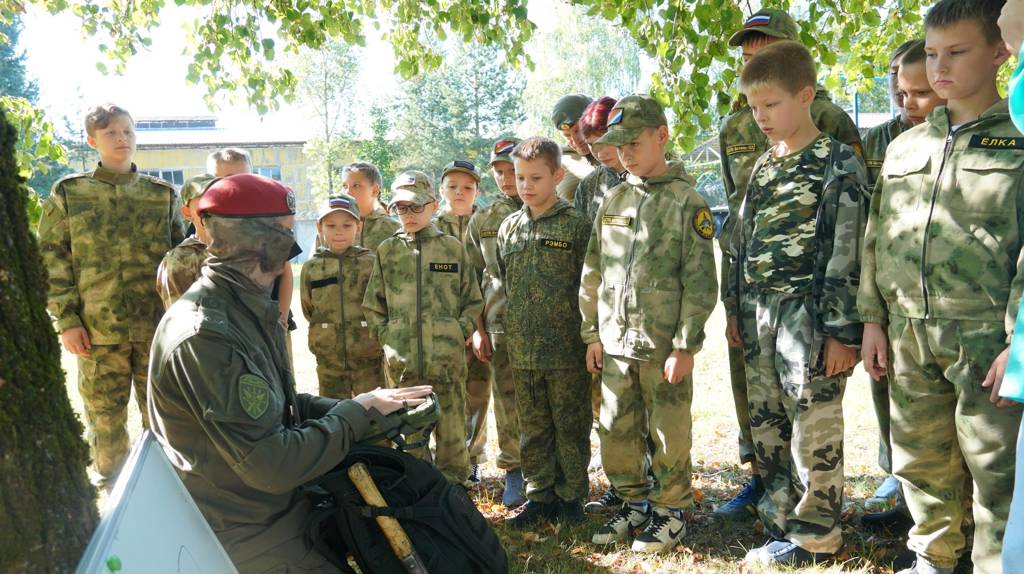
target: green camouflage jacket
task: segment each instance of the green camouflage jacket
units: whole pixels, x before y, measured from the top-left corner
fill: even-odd
[[[56,182],[44,205],[39,227],[39,242],[49,277],[48,309],[60,332],[73,327],[85,326],[92,344],[114,344],[149,341],[165,309],[154,286],[158,267],[165,253],[185,238],[176,192],[170,183],[137,172],[118,174],[99,166],[94,171],[68,176]]]
[[[472,216],[478,209],[474,206],[473,211],[470,215],[460,216],[455,214],[446,208],[439,211],[433,223],[443,232],[465,242],[469,227],[469,223]]]
[[[161,261],[157,271],[156,287],[165,309],[170,307],[199,278],[202,265],[209,255],[204,244],[194,235],[190,235],[179,244],[166,253]]]
[[[466,372],[465,341],[475,331],[476,321],[483,309],[483,303],[475,273],[459,240],[431,225],[412,236],[403,232],[397,233],[379,246],[375,263],[363,302],[365,315],[370,325],[370,335],[382,344],[389,370],[402,377],[422,380],[464,380]]]
[[[631,175],[606,196],[594,223],[583,270],[579,299],[583,319],[581,331],[585,343],[602,342],[605,353],[640,360],[648,360],[659,354],[666,355],[673,350],[699,351],[705,338],[704,325],[716,304],[717,286],[713,251],[714,221],[704,199],[695,191],[693,178],[686,173],[682,163],[672,162],[666,174],[645,180]]]
[[[526,206],[505,219],[498,230],[498,260],[508,298],[506,329],[511,366],[515,369],[556,369],[585,367],[586,348],[580,336],[579,281],[590,233],[590,222],[564,200],[559,198],[556,204],[535,220]]]
[[[903,123],[900,118],[896,117],[884,123],[869,129],[863,140],[864,147],[863,156],[867,169],[869,179],[867,184],[874,186],[883,164],[888,146],[895,138],[912,127]]]
[[[573,204],[576,209],[587,216],[592,223],[595,219],[597,212],[605,196],[615,187],[624,181],[627,172],[620,174],[608,167],[602,165],[584,178],[579,184],[576,191]]]
[[[814,235],[815,251],[806,255],[813,258],[811,296],[817,332],[851,346],[860,345],[862,326],[856,306],[860,275],[861,242],[866,224],[869,198],[866,170],[862,160],[852,147],[832,139],[815,216]],[[732,275],[729,279],[724,300],[727,316],[739,316],[739,298],[754,287],[747,286],[744,270],[749,242],[754,232],[754,206],[749,197],[744,200],[738,220],[737,232],[733,236],[730,251]],[[770,149],[755,166],[754,175],[770,154]]]
[[[372,251],[376,250],[379,244],[400,230],[401,224],[397,221],[388,215],[384,208],[378,205],[371,214],[365,217],[362,222],[363,227],[356,245],[364,247]]]
[[[504,219],[522,207],[522,202],[518,198],[510,198],[502,194],[499,198],[475,213],[470,219],[466,242],[467,255],[477,275],[484,302],[484,319],[487,333],[498,334],[505,332],[505,318],[507,299],[500,269],[498,263],[497,241],[499,227]]]
[[[909,318],[931,318],[953,320],[1005,321],[1007,334],[1012,333],[1024,282],[1021,273],[1024,208],[1024,138],[1011,122],[1005,99],[951,134],[947,108],[939,107],[930,114],[926,122],[904,133],[891,144],[873,194],[865,242],[858,306],[863,322],[886,323],[888,314]]]
[[[360,360],[379,358],[383,354],[380,345],[369,336],[369,325],[362,308],[362,302],[374,264],[374,253],[368,249],[353,245],[340,256],[325,248],[320,248],[313,257],[303,264],[300,275],[300,300],[303,313],[309,323],[308,343],[310,351],[317,357],[330,356],[347,368],[347,359]]]
[[[556,187],[556,194],[569,203],[573,204],[576,190],[580,182],[595,169],[596,161],[590,156],[582,156],[569,146],[562,146],[562,156],[561,160],[562,166],[565,170],[565,174],[562,180]]]

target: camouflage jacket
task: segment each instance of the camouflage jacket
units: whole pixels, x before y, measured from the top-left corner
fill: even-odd
[[[615,187],[623,182],[627,173],[619,174],[612,169],[602,165],[585,177],[579,184],[576,191],[573,205],[579,212],[584,214],[592,223],[595,219],[597,212],[605,196]]]
[[[329,471],[341,461],[352,444],[359,441],[370,425],[366,412],[358,403],[297,393],[287,357],[277,304],[247,279],[222,266],[216,269],[204,268],[202,278],[165,313],[154,336],[149,371],[148,410],[152,428],[187,489],[233,561],[243,562],[260,556],[303,529],[311,507],[299,487]]]
[[[561,162],[565,172],[563,179],[556,187],[556,194],[572,206],[576,190],[580,182],[595,169],[597,161],[590,155],[582,156],[569,146],[563,146]]]
[[[164,255],[157,270],[156,287],[165,309],[170,307],[199,277],[203,263],[209,255],[204,244],[195,235],[191,235]]]
[[[506,325],[510,362],[514,369],[545,369],[584,368],[586,349],[580,336],[579,281],[590,233],[590,222],[561,198],[546,212],[534,220],[527,205],[504,220],[498,232],[498,260],[508,298]]]
[[[909,318],[930,318],[954,320],[1005,321],[1006,332],[1011,334],[1024,283],[1024,274],[1018,273],[1022,263],[1022,224],[1024,212],[1024,138],[1011,121],[1005,99],[952,133],[945,106],[932,111],[926,122],[904,133],[891,144],[873,194],[865,241],[858,309],[864,322],[887,323],[888,314]]]
[[[705,338],[704,325],[716,304],[717,290],[713,250],[714,222],[704,199],[695,191],[693,178],[687,174],[682,164],[673,162],[663,176],[645,179],[630,176],[607,195],[598,213],[589,242],[580,287],[581,332],[585,343],[602,342],[605,353],[647,361],[657,355],[666,355],[673,350],[699,351]]]
[[[165,253],[185,238],[176,192],[170,183],[138,173],[118,174],[99,166],[94,171],[68,176],[56,182],[44,205],[39,227],[39,240],[43,259],[49,274],[48,309],[60,332],[73,327],[85,327],[93,344],[114,344],[149,341],[164,310],[159,296],[154,287],[157,269]]]
[[[318,358],[328,356],[339,360],[344,368],[350,358],[354,360],[379,358],[382,354],[381,345],[369,337],[369,325],[364,316],[362,302],[374,264],[374,254],[369,249],[353,246],[340,255],[325,248],[320,248],[314,256],[303,264],[300,275],[300,301],[303,314],[309,322],[308,345],[311,352]]]
[[[814,216],[814,251],[805,254],[813,260],[810,298],[817,332],[851,346],[860,345],[862,325],[855,305],[860,276],[861,241],[865,228],[869,195],[865,165],[853,148],[828,137],[831,143]],[[744,272],[749,244],[754,233],[754,203],[749,195],[741,208],[737,231],[732,239],[730,252],[733,270],[724,300],[727,316],[739,316],[739,298],[756,288],[747,284]],[[755,166],[753,178],[770,155],[770,149]]]
[[[363,218],[363,227],[356,245],[364,247],[372,251],[376,250],[379,244],[400,230],[401,224],[397,221],[388,215],[384,208],[378,205],[371,214]]]
[[[397,233],[379,246],[375,263],[363,302],[364,313],[370,325],[370,336],[382,343],[388,367],[403,376],[423,380],[464,380],[466,371],[465,342],[475,329],[483,304],[475,274],[460,241],[431,225],[412,236],[403,232]]]
[[[719,134],[722,180],[725,187],[730,216],[719,235],[719,244],[723,253],[721,273],[722,297],[732,272],[728,260],[724,255],[729,251],[732,231],[735,227],[755,163],[769,148],[769,140],[757,125],[749,106],[742,100],[742,105],[722,121]],[[816,126],[822,132],[862,153],[862,146],[859,132],[851,118],[844,110],[833,103],[827,91],[819,86],[811,106],[811,114]]]
[[[891,142],[898,136],[912,127],[903,123],[900,118],[896,117],[884,123],[869,129],[863,140],[863,156],[867,169],[869,186],[873,187],[876,182],[885,158],[886,150]]]
[[[440,210],[433,223],[443,232],[456,238],[465,243],[469,227],[469,223],[472,216],[478,209],[474,206],[473,211],[470,215],[460,216],[445,208]]]
[[[470,219],[466,242],[467,255],[477,275],[484,302],[484,321],[487,333],[498,334],[505,332],[505,318],[507,298],[498,262],[497,241],[499,227],[504,219],[522,207],[522,202],[518,198],[510,198],[502,194],[499,198],[475,213]]]

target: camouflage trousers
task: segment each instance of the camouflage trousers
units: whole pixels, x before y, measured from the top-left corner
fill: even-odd
[[[873,404],[879,428],[879,438],[878,461],[879,467],[887,474],[892,474],[891,420],[889,398],[889,383],[887,377],[882,377],[878,380],[870,379]]]
[[[480,464],[487,461],[484,451],[487,440],[486,424],[488,408],[493,393],[494,409],[499,451],[496,463],[497,468],[504,470],[518,469],[520,465],[520,441],[513,375],[508,353],[502,334],[490,334],[493,353],[489,364],[478,361],[470,348],[467,352],[468,368],[466,411],[467,419],[467,441],[471,464]],[[481,375],[487,375],[481,381]]]
[[[1023,413],[1020,406],[1000,408],[989,402],[990,390],[980,387],[992,362],[1006,346],[1003,322],[961,321],[933,319],[913,319],[891,316],[888,330],[891,357],[890,399],[894,474],[900,479],[915,525],[910,531],[908,547],[938,567],[953,567],[966,542],[962,529],[965,492],[965,462],[973,481],[974,542],[972,552],[975,574],[1003,573],[1000,557],[1014,483],[1016,441]]]
[[[136,402],[141,412],[143,428],[148,428],[148,414],[146,399],[150,342],[109,345],[92,345],[91,356],[78,356],[78,386],[84,405],[87,433],[93,461],[105,484],[111,486],[129,451],[129,439],[127,429],[127,408],[131,392],[134,386]]]
[[[739,428],[738,439],[738,445],[739,457],[741,464],[749,463],[756,460],[753,441],[750,428],[749,404],[747,390],[746,365],[742,348],[728,347],[728,356],[730,371],[730,377],[734,407]]]
[[[843,422],[842,401],[848,373],[826,378],[823,373],[823,339],[814,332],[814,320],[808,309],[805,296],[774,293],[748,293],[741,297],[741,330],[744,344],[751,429],[759,469],[765,485],[765,492],[758,504],[759,516],[771,537],[788,540],[811,552],[834,553],[843,545],[840,519],[844,487]]]
[[[432,434],[435,444],[434,452],[426,445],[409,451],[410,454],[434,464],[450,482],[457,484],[466,484],[470,473],[469,457],[466,441],[465,394],[465,383],[460,377],[446,378],[434,378],[403,377],[391,372],[392,380],[399,380],[398,387],[402,388],[420,385],[431,385],[438,398],[440,409],[440,417]],[[405,438],[411,442],[428,442],[430,437],[425,437],[420,432]]]
[[[604,353],[602,376],[602,400],[599,431],[603,467],[610,483],[627,502],[649,501],[656,507],[685,508],[693,505],[690,450],[691,445],[693,381],[690,375],[674,386],[663,379],[662,372],[667,353],[657,353],[651,361],[640,361]],[[656,479],[652,485],[651,474]]]
[[[590,389],[590,376],[582,366],[577,369],[513,370],[515,393],[521,427],[521,458],[523,474],[527,481],[527,499],[538,502],[583,501],[590,491],[587,470],[590,455],[589,438],[592,422],[589,403]]]
[[[348,360],[347,365],[335,355],[318,355],[316,359],[320,396],[341,399],[349,399],[368,391],[387,386],[384,377],[383,357]]]

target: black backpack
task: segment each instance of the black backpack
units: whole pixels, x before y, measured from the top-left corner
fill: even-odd
[[[314,505],[306,530],[307,539],[322,555],[347,574],[356,574],[345,558],[350,554],[363,574],[406,574],[375,520],[375,516],[394,516],[406,532],[430,574],[455,573],[504,574],[508,572],[507,556],[491,525],[476,508],[463,489],[448,482],[434,466],[401,451],[365,445],[355,445],[338,467],[321,477],[307,492]],[[347,469],[358,461],[364,463],[388,505],[385,509],[368,506],[348,476]]]

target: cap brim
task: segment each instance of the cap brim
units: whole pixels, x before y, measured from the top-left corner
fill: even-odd
[[[446,176],[451,173],[456,172],[464,173],[471,176],[478,184],[481,180],[480,175],[476,172],[464,168],[454,167],[446,170],[442,173],[442,179]]]
[[[515,164],[511,156],[507,154],[504,154],[493,157],[489,163],[490,166],[496,163],[502,162],[506,162],[511,164]]]
[[[342,208],[332,208],[327,210],[322,211],[318,216],[317,222],[320,223],[324,218],[333,213],[338,212],[342,212],[347,214],[353,217],[357,222],[361,222],[361,217],[356,213],[348,209]]]
[[[414,191],[400,188],[394,191],[388,205],[389,207],[399,202],[409,202],[418,205],[422,205],[428,203],[434,199],[432,198],[424,197],[424,196]]]
[[[602,145],[610,145],[614,147],[621,147],[637,140],[646,128],[642,127],[630,128],[609,129],[607,133],[596,141],[595,144]]]
[[[752,33],[759,33],[768,36],[785,39],[788,39],[788,37],[773,30],[769,29],[756,28],[745,28],[736,32],[730,37],[728,42],[730,46],[737,47],[742,46],[743,40],[746,36]]]

